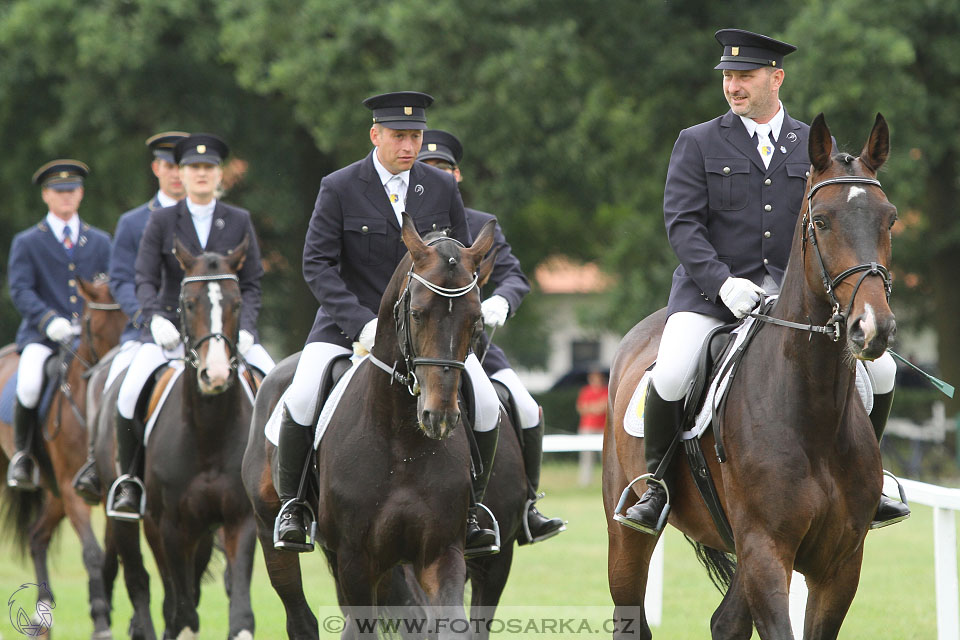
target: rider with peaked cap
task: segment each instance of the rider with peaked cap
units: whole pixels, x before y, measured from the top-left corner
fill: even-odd
[[[285,505],[297,496],[302,470],[314,440],[313,425],[318,409],[320,383],[331,361],[348,354],[355,340],[368,352],[373,346],[381,296],[406,251],[400,232],[401,212],[409,214],[421,234],[441,229],[468,246],[471,240],[457,184],[450,175],[416,161],[426,123],[426,110],[434,99],[425,93],[405,91],[372,96],[363,102],[372,112],[373,123],[368,133],[374,148],[366,157],[323,178],[305,241],[302,273],[320,305],[283,405],[279,439],[278,494]],[[485,468],[489,468],[496,445],[499,423],[499,403],[496,393],[474,354],[467,356],[466,369],[476,400],[477,417],[474,432]],[[305,507],[293,501],[278,514],[278,548],[304,550],[308,523]],[[494,551],[495,532],[478,527],[475,504],[469,511],[465,554],[470,555]],[[479,501],[484,490],[482,478],[473,487]]]
[[[722,116],[681,131],[671,154],[664,192],[664,217],[668,238],[680,262],[673,276],[667,319],[644,405],[645,452],[648,473],[656,473],[679,428],[684,399],[692,384],[703,341],[713,328],[743,317],[760,303],[762,296],[778,292],[789,257],[794,230],[809,172],[808,125],[788,116],[778,96],[784,79],[783,59],[797,47],[762,35],[737,29],[721,29],[714,35],[724,49],[717,69],[722,71],[723,93],[731,109]],[[896,367],[889,353],[865,365],[875,394],[871,420],[879,440],[892,403]],[[640,500],[626,511],[622,524],[655,535],[667,497],[663,486],[651,482]],[[873,525],[891,524],[909,516],[907,505],[883,497]]]
[[[520,545],[544,540],[566,530],[562,519],[545,517],[535,506],[540,476],[544,426],[541,408],[523,385],[519,377],[511,367],[504,352],[483,333],[485,347],[483,369],[491,379],[503,384],[509,391],[516,409],[522,436],[522,456],[528,484],[528,498],[524,515],[525,523],[520,538]],[[488,286],[492,286],[492,294],[483,301],[481,307],[485,324],[495,328],[502,325],[515,314],[522,300],[530,291],[529,283],[517,259],[506,240],[499,223],[496,223],[493,251],[498,249],[492,274]],[[426,130],[423,137],[423,145],[417,159],[453,174],[459,184],[462,180],[460,165],[464,150],[459,139],[451,133],[440,130]],[[486,222],[497,218],[492,214],[465,207],[466,219],[472,235],[476,237]]]
[[[221,164],[230,151],[225,142],[213,134],[195,133],[178,141],[174,148],[174,160],[179,166],[186,197],[173,206],[152,211],[145,227],[136,260],[136,292],[143,319],[142,342],[125,375],[118,394],[116,419],[118,460],[123,476],[116,481],[114,503],[107,506],[109,515],[123,519],[139,519],[141,494],[143,424],[135,413],[141,393],[154,371],[172,358],[182,356],[184,351],[178,319],[178,301],[184,272],[173,252],[173,243],[175,236],[193,255],[209,252],[227,254],[248,237],[249,241],[245,261],[237,274],[242,298],[239,338],[236,347],[248,362],[261,369],[272,370],[273,361],[262,347],[256,343],[256,324],[260,307],[262,267],[256,234],[249,211],[222,202],[217,197],[223,173]]]
[[[83,182],[89,172],[87,165],[76,160],[58,159],[45,164],[33,174],[33,183],[41,186],[41,196],[48,208],[45,219],[13,237],[9,255],[8,280],[12,302],[22,317],[15,341],[20,354],[16,391],[16,404],[13,423],[16,452],[9,462],[7,483],[21,489],[37,489],[38,473],[31,444],[38,436],[38,406],[42,389],[44,364],[59,343],[71,343],[83,309],[83,300],[77,289],[79,279],[91,280],[108,269],[110,238],[107,233],[82,221],[77,212],[84,195]]]
[[[140,345],[139,338],[143,325],[140,307],[135,290],[135,263],[140,241],[150,214],[153,210],[174,205],[186,195],[173,154],[175,144],[190,134],[179,131],[165,131],[149,137],[145,143],[151,152],[151,169],[158,182],[158,190],[150,200],[122,214],[117,223],[111,250],[109,272],[111,293],[130,320],[121,337],[121,350],[113,357],[103,389],[105,393],[116,378],[130,363]],[[95,460],[96,424],[95,420],[88,428],[88,458],[74,479],[73,485],[79,495],[90,504],[96,504],[100,501],[101,488]]]

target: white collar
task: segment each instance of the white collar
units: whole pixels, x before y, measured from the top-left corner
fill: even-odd
[[[405,184],[409,184],[409,178],[410,170],[403,171],[397,174],[392,174],[378,159],[376,146],[372,153],[373,163],[383,186],[395,175],[399,175]]]
[[[76,213],[66,222],[48,210],[45,220],[57,240],[62,242],[64,227],[69,226],[71,229],[71,238],[75,244],[79,236],[79,217]]]
[[[774,116],[768,123],[771,129],[772,141],[779,140],[782,126],[784,119],[784,109],[782,102],[778,101],[779,108],[777,112]],[[756,129],[758,123],[754,120],[743,116],[739,116],[745,127],[750,138],[754,136]]]
[[[214,210],[217,202],[216,198],[210,201],[212,202],[203,205],[192,202],[189,197],[185,198],[185,199],[188,210],[194,218],[204,218],[212,216]]]
[[[169,207],[174,206],[179,201],[169,196],[160,190],[159,189],[156,195],[156,199],[161,207]]]

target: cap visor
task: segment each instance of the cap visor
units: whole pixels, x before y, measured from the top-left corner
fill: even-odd
[[[425,122],[415,121],[381,121],[377,123],[385,127],[395,130],[426,130],[427,126]]]
[[[417,158],[419,161],[434,160],[441,160],[455,166],[458,164],[451,155],[443,153],[440,151],[426,151],[420,153]]]
[[[186,154],[181,159],[179,165],[202,164],[221,165],[221,160],[218,156],[206,154]]]
[[[768,67],[772,69],[775,68],[770,65],[763,65],[755,63],[741,62],[736,62],[724,61],[713,68],[716,70],[748,70]]]
[[[82,182],[76,181],[70,181],[72,182],[67,182],[49,183],[43,186],[53,189],[55,191],[62,192],[71,191],[76,189],[82,186]]]

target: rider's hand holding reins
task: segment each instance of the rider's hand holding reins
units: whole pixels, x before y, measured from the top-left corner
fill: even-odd
[[[723,302],[738,319],[742,318],[759,304],[765,294],[764,290],[747,278],[728,277],[721,287],[719,293],[720,297]]]
[[[251,332],[250,332],[242,328],[239,332],[237,344],[237,348],[241,355],[246,355],[249,350],[254,344],[254,338]]]
[[[46,326],[46,334],[49,339],[59,343],[68,340],[73,334],[71,323],[66,318],[60,317],[56,317]]]
[[[169,351],[176,348],[180,342],[180,333],[174,324],[162,316],[158,315],[154,315],[151,321],[150,330],[154,341],[164,349]]]
[[[367,323],[362,329],[354,346],[354,354],[362,356],[371,351],[374,345],[376,335],[377,317]]]
[[[496,327],[502,326],[508,317],[509,313],[509,303],[505,298],[499,295],[494,295],[480,303],[484,324]]]

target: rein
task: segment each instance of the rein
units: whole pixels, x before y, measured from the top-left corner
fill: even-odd
[[[747,315],[767,323],[828,335],[835,343],[839,340],[842,329],[851,313],[856,294],[866,277],[876,275],[883,279],[886,296],[888,301],[892,292],[892,281],[888,268],[876,262],[863,263],[847,269],[831,279],[818,244],[811,214],[813,196],[820,188],[835,184],[863,184],[881,187],[881,183],[875,179],[856,176],[843,176],[824,180],[812,185],[807,194],[807,205],[801,225],[804,233],[801,247],[804,263],[806,256],[806,244],[809,242],[817,258],[820,271],[821,280],[832,305],[832,317],[825,325],[803,324],[780,319],[761,313],[752,312]],[[861,272],[849,301],[846,311],[841,312],[841,305],[835,294],[836,287],[848,277]]]
[[[232,273],[222,274],[192,276],[184,277],[181,282],[181,291],[179,308],[181,339],[185,346],[184,363],[198,370],[200,358],[198,351],[199,347],[208,340],[217,339],[225,342],[231,355],[230,362],[230,369],[237,370],[239,363],[238,352],[233,342],[222,332],[210,332],[194,342],[186,332],[186,321],[183,300],[183,286],[191,283],[230,280],[239,283],[238,275]]]

